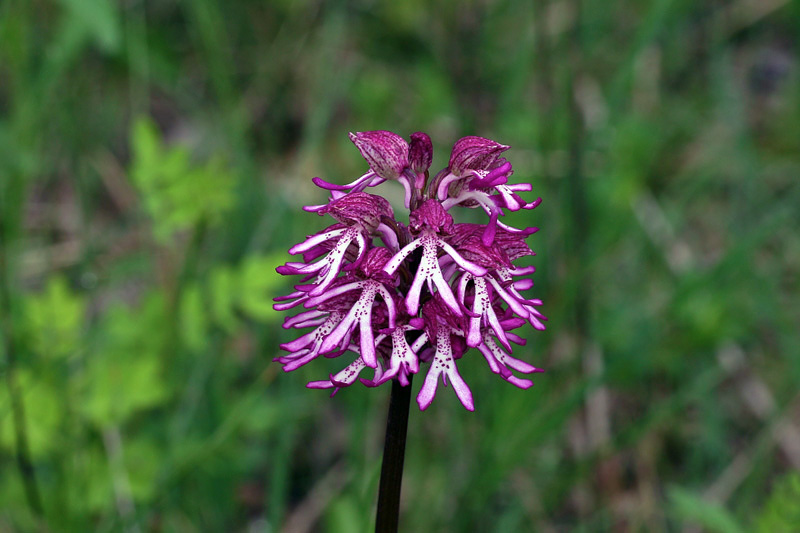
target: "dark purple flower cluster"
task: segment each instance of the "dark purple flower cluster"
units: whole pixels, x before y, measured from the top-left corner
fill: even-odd
[[[307,387],[338,390],[354,383],[366,366],[374,370],[372,379],[360,378],[366,386],[377,386],[394,378],[408,386],[410,375],[418,373],[421,363],[431,363],[417,400],[422,411],[432,403],[440,377],[451,383],[464,408],[475,410],[471,392],[454,364],[470,347],[480,350],[493,372],[522,389],[532,386],[532,381],[515,376],[512,371],[528,374],[542,370],[511,356],[513,344],[524,345],[526,340],[512,332],[527,322],[542,331],[546,318],[539,312],[540,300],[527,298],[520,292],[531,288],[533,267],[517,267],[512,263],[519,258],[533,253],[524,240],[538,228],[515,229],[498,220],[507,211],[536,208],[541,199],[527,203],[516,193],[533,189],[530,184],[508,184],[513,167],[500,155],[510,147],[477,136],[464,137],[455,143],[448,166],[430,179],[429,169],[433,152],[429,136],[423,133],[412,133],[410,143],[390,131],[371,131],[349,135],[369,165],[369,171],[352,183],[339,186],[315,177],[314,182],[331,193],[329,203],[304,209],[334,218],[336,223],[291,248],[288,253],[301,256],[303,261],[289,262],[277,269],[280,274],[304,276],[291,294],[276,299],[275,310],[303,307],[304,311],[285,320],[284,328],[314,328],[281,348],[290,353],[276,359],[289,372],[321,356],[331,358],[353,351],[357,359],[329,379],[309,383]],[[388,180],[399,181],[405,190],[405,206],[410,212],[407,226],[396,219],[391,205],[384,198],[363,191]],[[449,211],[458,206],[482,208],[490,217],[487,225],[455,223]]]

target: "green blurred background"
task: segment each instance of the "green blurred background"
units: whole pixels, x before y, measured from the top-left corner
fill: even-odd
[[[469,414],[446,388],[424,414],[412,406],[400,528],[414,532],[515,531],[800,531],[800,341],[800,68],[800,5],[785,0],[465,1],[1,0],[0,22],[0,531],[166,531],[366,531],[372,527],[389,387],[345,389],[334,398],[303,386],[344,364],[321,360],[288,375],[271,361],[286,336],[270,299],[291,289],[274,271],[290,245],[327,224],[299,206],[325,200],[309,179],[315,176],[343,184],[366,170],[346,132],[379,129],[428,132],[434,140],[436,169],[446,165],[452,143],[462,135],[482,135],[509,144],[517,181],[531,181],[542,206],[511,221],[543,228],[533,238],[536,289],[550,320],[546,333],[528,328],[520,357],[548,370],[525,392],[495,377],[475,350],[458,364],[474,393],[478,411]],[[381,187],[396,198],[400,187]]]

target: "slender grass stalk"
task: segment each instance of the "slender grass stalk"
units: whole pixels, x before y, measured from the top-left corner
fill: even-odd
[[[31,459],[22,392],[16,379],[16,359],[18,347],[16,343],[17,335],[13,327],[11,286],[8,273],[8,266],[6,252],[10,239],[8,235],[9,231],[0,215],[0,350],[5,356],[5,373],[11,407],[12,422],[15,442],[17,467],[19,471],[24,488],[27,503],[33,515],[39,518],[44,516],[43,506],[39,488],[36,480],[34,467]]]
[[[402,386],[397,379],[392,380],[392,387],[388,412],[384,451],[379,490],[375,533],[392,533],[398,531],[399,509],[404,461],[411,392],[411,380],[414,375],[408,375],[409,382],[408,386]]]

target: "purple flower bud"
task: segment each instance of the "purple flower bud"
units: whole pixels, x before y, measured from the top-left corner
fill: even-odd
[[[356,146],[375,174],[384,179],[397,179],[408,164],[409,152],[409,146],[403,138],[394,133],[383,130],[360,132],[349,134],[351,140]]]
[[[319,215],[329,214],[338,221],[349,226],[358,225],[373,232],[381,222],[381,217],[394,218],[393,211],[388,201],[379,196],[363,192],[352,192],[330,202],[321,209],[317,211]]]
[[[422,132],[416,132],[411,135],[411,140],[409,154],[409,162],[412,170],[418,174],[423,174],[428,170],[432,162],[433,154],[433,150],[432,143],[429,136]]]
[[[426,227],[432,229],[435,233],[447,235],[451,234],[453,230],[453,219],[437,200],[431,199],[426,201],[417,209],[410,214],[409,219],[409,228],[412,233],[416,234]]]
[[[451,155],[449,165],[451,172],[456,175],[460,176],[469,170],[485,170],[492,166],[502,152],[509,149],[509,146],[503,145],[489,139],[475,136],[468,136],[460,139],[455,143]]]

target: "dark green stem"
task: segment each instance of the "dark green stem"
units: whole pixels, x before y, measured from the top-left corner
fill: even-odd
[[[409,375],[409,382],[408,386],[402,386],[397,379],[392,380],[392,387],[388,413],[383,459],[379,489],[375,533],[395,533],[398,529],[400,499],[407,431],[411,393],[411,380],[413,376]]]

